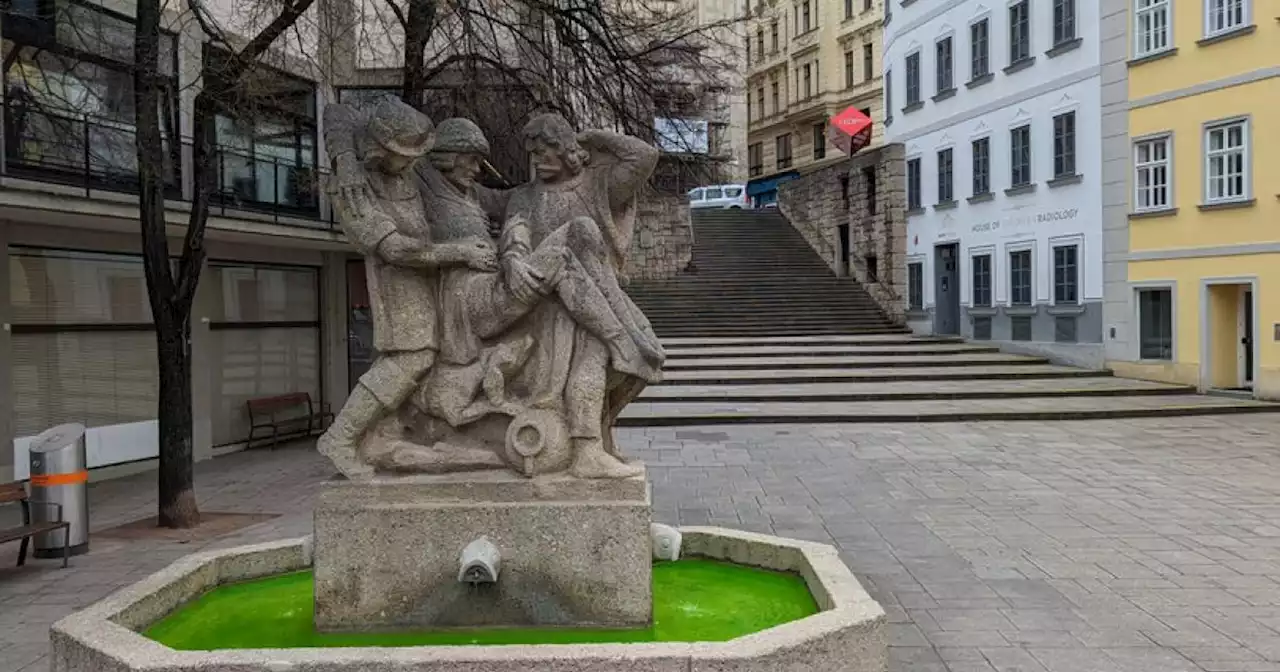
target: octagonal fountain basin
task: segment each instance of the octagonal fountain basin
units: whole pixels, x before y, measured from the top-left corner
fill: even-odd
[[[653,566],[654,623],[649,628],[628,630],[570,628],[458,630],[382,633],[317,633],[312,623],[311,541],[307,538],[201,553],[182,559],[156,574],[54,625],[51,634],[53,672],[147,671],[152,672],[527,672],[606,672],[778,671],[782,670],[880,672],[887,669],[885,616],[830,546],[717,528],[683,528],[683,559]]]

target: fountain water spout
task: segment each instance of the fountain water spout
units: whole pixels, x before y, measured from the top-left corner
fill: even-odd
[[[486,537],[482,536],[469,544],[462,552],[460,562],[459,582],[473,585],[486,584],[493,584],[497,582],[499,575],[501,560],[501,554],[498,548]]]

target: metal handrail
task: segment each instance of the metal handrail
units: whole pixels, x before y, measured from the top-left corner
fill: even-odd
[[[136,131],[133,125],[80,113],[58,113],[34,105],[17,109],[12,100],[6,100],[3,125],[5,141],[4,175],[83,188],[86,198],[91,198],[94,191],[136,192],[139,187],[136,152]],[[307,166],[273,157],[256,157],[234,148],[215,147],[214,168],[218,172],[211,207],[224,216],[230,211],[247,211],[269,214],[274,223],[297,226],[297,220],[311,220],[334,228],[332,212],[326,220],[322,206],[323,176],[329,172],[318,166]],[[183,162],[191,155],[192,139],[182,139],[179,152],[166,151],[165,183],[167,200],[185,201]],[[227,163],[238,159],[248,165],[248,174],[228,178]],[[269,198],[259,198],[264,174],[272,182]],[[249,177],[257,190],[251,194],[242,180]],[[282,186],[292,186],[295,194],[282,193]]]

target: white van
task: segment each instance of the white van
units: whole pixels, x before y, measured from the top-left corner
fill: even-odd
[[[746,194],[746,186],[739,184],[707,186],[691,190],[688,194],[691,209],[711,208],[716,209],[746,209],[751,207],[750,200]]]

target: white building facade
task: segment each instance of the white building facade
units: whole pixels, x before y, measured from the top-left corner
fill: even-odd
[[[907,205],[908,317],[917,333],[958,335],[1081,365],[1101,366],[1103,280],[1099,14],[1098,0],[956,0],[929,2],[895,0],[885,30],[886,141],[904,144]]]

